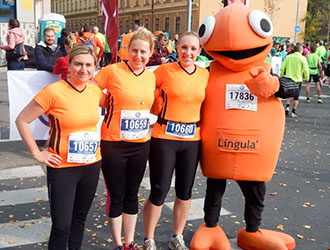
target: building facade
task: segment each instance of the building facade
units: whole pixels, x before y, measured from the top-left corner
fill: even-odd
[[[100,11],[100,0],[51,0],[51,8],[52,12],[64,15],[66,19],[66,28],[72,31],[79,31],[83,27],[85,23],[87,23],[94,26],[95,25],[99,26],[102,31],[103,28],[102,19]]]
[[[2,44],[6,44],[6,37],[8,30],[8,22],[10,18],[15,18],[20,21],[20,26],[24,34],[24,43],[34,47],[37,41],[38,23],[39,18],[44,15],[50,13],[51,9],[50,0],[0,0],[0,40]],[[0,50],[0,66],[6,65],[5,55],[5,51]]]
[[[187,0],[118,0],[118,14],[119,12],[118,28],[120,34],[126,33],[135,23],[145,27],[152,31],[165,30],[171,35],[184,32],[187,28]],[[274,36],[290,37],[292,42],[295,35],[294,27],[298,24],[302,32],[305,27],[305,23],[304,19],[306,15],[308,0],[248,0],[249,7],[261,10],[267,13],[273,21],[274,27]],[[71,30],[78,30],[86,23],[92,25],[96,25],[103,31],[103,25],[100,10],[100,0],[52,0],[51,3],[52,12],[63,14],[67,22],[67,27]],[[222,0],[192,0],[192,8],[191,31],[197,31],[200,24],[206,16],[213,15],[223,7]],[[298,42],[304,39],[301,37],[299,32],[297,38]]]

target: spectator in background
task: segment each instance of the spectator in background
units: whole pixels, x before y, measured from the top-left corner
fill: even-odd
[[[303,55],[306,56],[310,53],[310,41],[306,41],[304,45]]]
[[[85,24],[83,28],[83,30],[82,35],[79,36],[77,40],[77,44],[84,44],[91,48],[97,56],[99,62],[103,53],[104,49],[104,46],[102,42],[92,33],[92,29],[90,25],[86,24]],[[97,53],[97,49],[99,48],[99,50]]]
[[[110,64],[111,64],[112,60],[112,56],[111,51],[106,38],[106,35],[104,35],[105,41],[105,49],[101,59],[101,67],[104,67]]]
[[[119,50],[119,56],[121,61],[127,61],[129,58],[129,54],[128,45],[132,37],[134,32],[138,30],[139,26],[136,24],[134,24],[131,31],[129,31],[129,33],[125,35],[124,36],[122,39]]]
[[[98,38],[105,47],[105,38],[103,34],[99,32],[99,28],[96,26],[94,26],[92,30],[92,32],[94,35],[94,36]],[[100,48],[97,48],[97,53],[99,53]]]
[[[61,47],[56,44],[55,43],[55,31],[51,28],[46,28],[44,31],[44,41],[40,41],[36,47],[35,50],[35,58],[36,62],[37,70],[44,70],[49,72],[53,72],[53,68],[56,63],[57,59],[63,56],[62,52],[60,48]]]
[[[160,33],[157,38],[154,49],[154,51],[148,62],[147,66],[158,65],[166,63],[170,60],[165,57],[169,54],[169,52],[166,46],[167,40],[167,38],[165,34],[164,33]]]
[[[24,56],[16,58],[10,58],[9,55],[9,51],[14,50],[17,45],[21,43],[23,43],[24,44],[23,33],[20,27],[20,22],[16,19],[10,19],[8,23],[8,28],[9,30],[7,34],[7,45],[1,45],[0,48],[6,51],[7,66],[8,70],[24,70],[24,60],[28,60],[27,53],[24,48],[23,44],[23,48]]]
[[[74,35],[70,35],[68,36],[67,36],[63,43],[63,45],[65,48],[67,55],[59,58],[59,60],[58,58],[55,65],[53,68],[53,73],[56,74],[61,74],[61,79],[65,81],[70,73],[68,69],[68,55],[73,47],[77,44],[76,39]]]
[[[61,36],[58,38],[57,43],[59,45],[62,52],[62,55],[64,56],[68,55],[67,54],[64,44],[64,41],[69,34],[70,32],[65,28],[63,28],[61,32]]]
[[[280,57],[281,55],[279,48],[280,44],[278,41],[273,41],[273,47],[270,52],[271,56],[274,57]]]
[[[178,34],[174,34],[173,38],[173,42],[175,46],[178,44],[179,39],[179,35]]]

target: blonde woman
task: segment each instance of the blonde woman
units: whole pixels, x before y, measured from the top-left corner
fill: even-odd
[[[128,249],[133,250],[138,249],[134,241],[134,236],[138,210],[138,200],[137,196],[140,184],[144,174],[149,151],[149,111],[154,100],[155,80],[155,75],[145,67],[153,50],[153,36],[151,32],[143,28],[134,33],[128,45],[129,55],[128,61],[109,65],[101,70],[94,78],[101,89],[107,89],[107,112],[103,121],[101,131],[101,140],[102,170],[106,184],[109,193],[107,211],[110,229],[114,243],[114,249]],[[121,239],[122,225],[123,224],[125,236],[125,247]]]
[[[61,79],[63,80],[67,79],[67,77],[70,73],[68,69],[68,55],[73,47],[77,45],[76,39],[74,35],[68,35],[64,41],[64,46],[67,53],[67,55],[56,60],[56,63],[54,67],[53,68],[53,73],[56,74],[61,74]]]

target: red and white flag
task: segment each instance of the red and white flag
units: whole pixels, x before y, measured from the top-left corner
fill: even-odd
[[[108,44],[112,54],[112,63],[117,62],[117,58],[118,44],[117,42],[119,34],[118,29],[118,0],[102,0],[100,1],[101,7],[101,11],[103,19],[104,27],[105,32]]]

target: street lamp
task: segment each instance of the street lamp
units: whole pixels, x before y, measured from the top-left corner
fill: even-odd
[[[296,23],[295,28],[298,24],[299,10],[299,0],[297,0],[297,8],[296,19]],[[295,31],[294,42],[295,43],[296,43],[297,33],[299,33]]]
[[[186,31],[191,31],[191,24],[192,8],[192,0],[187,0],[187,24]]]

